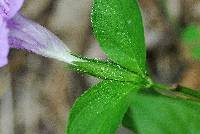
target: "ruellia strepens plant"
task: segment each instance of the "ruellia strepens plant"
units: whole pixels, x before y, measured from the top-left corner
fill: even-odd
[[[144,31],[141,14],[137,0],[93,0],[93,4],[91,17],[93,32],[101,47],[109,59],[104,61],[82,58],[82,61],[73,61],[74,65],[72,66],[76,71],[94,76],[100,78],[102,81],[91,88],[78,98],[71,109],[66,130],[66,134],[114,134],[119,126],[122,125],[138,134],[197,134],[200,132],[199,128],[200,114],[200,93],[199,91],[179,86],[169,87],[152,81],[148,74],[146,64],[146,54],[144,36]]]
[[[75,55],[67,48],[65,44],[52,33],[43,27],[36,23],[31,21],[20,15],[19,10],[23,3],[23,0],[0,0],[0,65],[1,67],[7,64],[7,56],[10,48],[24,49],[46,57],[54,58],[69,64],[72,69],[76,71],[94,76],[102,80],[101,82],[92,87],[76,100],[75,104],[72,106],[67,123],[65,134],[114,134],[119,126],[122,125],[138,134],[199,134],[200,110],[200,92],[196,90],[191,89],[177,85],[172,87],[153,82],[149,76],[147,71],[146,60],[146,54],[144,36],[144,32],[141,14],[137,0],[93,0],[92,16],[91,14],[93,32],[101,47],[108,58],[106,61],[84,58]]]

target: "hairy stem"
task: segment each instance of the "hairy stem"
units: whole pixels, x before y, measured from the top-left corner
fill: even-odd
[[[154,89],[163,95],[175,98],[179,98],[187,100],[197,101],[200,102],[200,92],[197,90],[196,90],[189,88],[178,85],[174,86],[169,86],[161,84],[154,83],[152,86],[153,90]]]

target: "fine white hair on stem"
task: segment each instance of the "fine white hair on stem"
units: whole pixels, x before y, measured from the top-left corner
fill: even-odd
[[[16,48],[25,49],[34,53],[47,57],[52,58],[71,64],[75,61],[81,61],[81,59],[74,56],[73,56],[71,52],[67,47],[61,40],[48,30],[40,25],[32,21],[27,19],[19,14],[18,13],[15,17],[8,22],[8,26],[10,30],[9,37],[9,43],[12,48]]]

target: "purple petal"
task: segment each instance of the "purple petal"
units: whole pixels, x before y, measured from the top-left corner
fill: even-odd
[[[12,48],[16,48],[25,49],[27,50],[46,57],[55,58],[62,61],[69,63],[77,59],[76,57],[72,56],[70,50],[66,47],[64,43],[52,33],[45,28],[36,23],[33,22],[25,18],[18,14],[15,17],[8,21],[8,26],[10,30],[9,37],[9,44]]]
[[[8,30],[6,26],[6,24],[2,17],[0,17],[0,67],[1,67],[7,64],[8,60],[7,62],[7,58],[9,50],[8,39]]]
[[[9,19],[13,17],[20,9],[23,4],[24,0],[0,0],[0,15],[5,18]]]

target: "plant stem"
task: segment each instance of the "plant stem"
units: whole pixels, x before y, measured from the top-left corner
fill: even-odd
[[[180,98],[195,101],[193,100],[200,102],[200,91],[192,89],[178,85],[174,86],[169,86],[161,84],[155,83],[152,86],[152,88],[157,90],[160,93],[164,95],[177,98],[177,97]],[[165,90],[166,91],[170,91],[168,92],[161,92]]]
[[[162,84],[155,83],[153,84],[152,85],[153,90],[154,89],[163,90],[174,90],[176,87],[166,85]]]
[[[175,91],[180,92],[184,94],[186,94],[200,99],[200,92],[196,90],[185,87],[183,87],[179,85],[178,85],[175,90]]]

